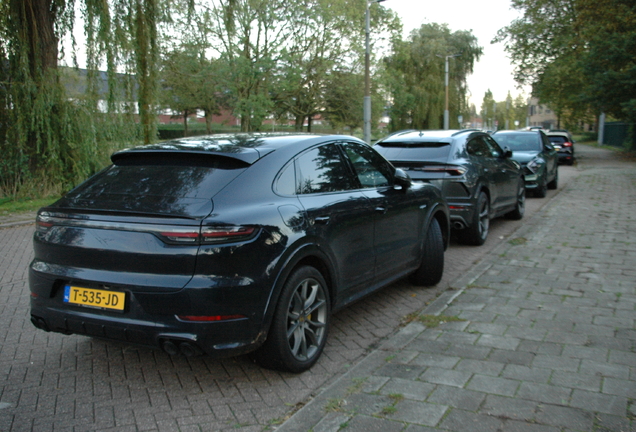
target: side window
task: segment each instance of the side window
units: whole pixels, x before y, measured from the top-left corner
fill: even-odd
[[[360,183],[363,188],[390,186],[393,178],[393,168],[380,156],[374,150],[367,146],[356,143],[345,143],[343,146],[346,153],[354,168],[356,174]]]
[[[338,148],[335,144],[330,144],[312,149],[302,154],[295,162],[296,167],[295,190],[297,194],[304,194],[334,192],[355,189],[356,187],[350,173],[350,171],[343,158]]]
[[[293,161],[290,163],[283,169],[277,180],[274,188],[276,192],[282,195],[296,195],[295,180],[295,165]]]
[[[549,139],[548,139],[546,135],[542,134],[541,136],[544,147],[550,151],[554,150],[553,146]]]
[[[492,138],[488,136],[483,137],[483,138],[488,146],[490,151],[491,155],[496,158],[500,157],[503,155],[503,151],[497,142]]]
[[[490,157],[490,150],[488,146],[482,137],[478,136],[470,140],[467,145],[467,152],[471,155],[481,157]]]

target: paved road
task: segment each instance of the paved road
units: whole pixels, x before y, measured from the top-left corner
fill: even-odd
[[[510,242],[503,242],[454,284],[459,289],[447,291],[422,311],[422,317],[437,317],[441,322],[436,328],[414,321],[389,338],[335,382],[330,385],[281,426],[277,432],[436,432],[636,432],[636,188],[636,163],[620,161],[607,152],[581,148],[584,158],[580,173],[556,197],[515,232]]]
[[[0,326],[5,330],[0,336],[0,431],[258,431],[275,429],[293,413],[330,385],[398,332],[405,317],[420,310],[450,288],[458,288],[463,276],[504,244],[552,199],[556,197],[580,171],[577,167],[561,166],[560,171],[560,188],[556,191],[550,191],[546,199],[528,198],[526,218],[522,221],[494,220],[489,238],[483,247],[461,246],[453,242],[446,255],[446,268],[443,280],[433,289],[418,288],[401,281],[336,314],[324,355],[312,370],[298,375],[279,373],[261,369],[244,357],[219,361],[204,357],[189,358],[168,356],[163,352],[117,344],[79,336],[66,336],[38,331],[29,322],[27,275],[26,270],[31,257],[32,225],[16,225],[0,229]]]

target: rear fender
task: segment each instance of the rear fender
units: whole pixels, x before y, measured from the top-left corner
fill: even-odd
[[[278,274],[275,280],[267,302],[263,316],[263,331],[262,340],[264,341],[272,321],[278,302],[279,297],[283,287],[293,270],[302,265],[311,265],[319,270],[327,282],[331,300],[331,307],[333,311],[337,290],[337,280],[333,262],[327,254],[314,245],[309,243],[299,244],[293,251],[281,259],[281,263],[278,267]]]

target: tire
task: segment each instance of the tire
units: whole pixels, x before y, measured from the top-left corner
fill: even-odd
[[[558,168],[554,171],[556,171],[555,176],[553,180],[547,184],[547,188],[551,190],[554,190],[558,188],[558,181],[559,177]]]
[[[519,184],[517,194],[517,198],[514,210],[506,214],[506,218],[513,220],[521,220],[525,213],[525,201],[526,197],[525,182],[523,178],[521,178]]]
[[[428,229],[423,247],[423,254],[420,266],[414,273],[409,276],[409,280],[413,285],[424,286],[432,286],[437,284],[442,279],[444,268],[444,242],[441,229],[438,221],[434,218],[430,224]]]
[[[481,191],[478,196],[477,203],[473,217],[470,225],[464,229],[458,232],[458,238],[461,243],[471,245],[479,246],[484,244],[487,238],[489,229],[489,202],[488,197],[485,192]]]
[[[324,350],[330,323],[330,300],[326,282],[318,270],[310,266],[302,266],[292,272],[282,289],[267,339],[261,347],[252,354],[252,358],[260,365],[265,368],[288,372],[299,373],[309,369],[315,364]]]
[[[544,179],[544,180],[534,191],[534,196],[540,198],[545,198],[547,195],[547,188],[546,179]]]

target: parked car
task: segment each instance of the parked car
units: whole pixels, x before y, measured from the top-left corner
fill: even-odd
[[[546,135],[558,154],[558,163],[565,163],[569,165],[573,164],[575,159],[574,150],[574,140],[569,132],[565,130],[550,130]]]
[[[437,187],[413,182],[365,143],[353,137],[294,134],[204,136],[119,151],[111,156],[112,164],[37,214],[33,261],[30,265],[31,319],[35,326],[47,331],[88,336],[160,348],[170,354],[229,356],[250,352],[263,367],[295,372],[306,370],[317,361],[325,345],[332,312],[408,274],[415,285],[435,285],[442,277],[450,224],[447,207]]]
[[[558,157],[557,152],[552,145],[543,131],[536,130],[524,131],[501,130],[496,132],[492,136],[499,144],[512,150],[512,158],[520,163],[524,170],[525,181],[527,190],[532,192],[535,196],[543,198],[547,193],[547,189],[556,189],[558,186]]]
[[[525,186],[521,166],[510,158],[511,153],[501,148],[486,132],[478,130],[437,130],[431,131],[409,130],[395,133],[377,142],[374,147],[398,168],[402,169],[416,182],[425,182],[433,184],[440,189],[449,206],[452,226],[460,242],[473,245],[483,245],[487,238],[490,219],[503,215],[516,219],[522,219],[525,209]]]

